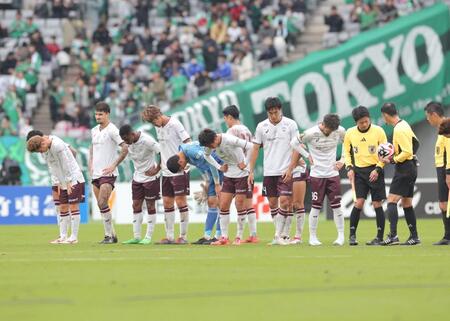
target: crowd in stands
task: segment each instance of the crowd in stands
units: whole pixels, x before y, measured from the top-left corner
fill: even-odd
[[[97,22],[90,32],[88,16],[93,10],[83,10],[84,1],[62,0],[34,0],[32,10],[6,10],[0,13],[0,66],[0,115],[2,119],[0,134],[23,134],[31,128],[30,120],[38,103],[48,98],[51,120],[58,134],[83,137],[93,124],[92,106],[98,101],[105,100],[111,107],[113,121],[119,125],[138,122],[140,107],[149,104],[158,104],[165,111],[193,98],[236,81],[244,81],[273,66],[283,63],[290,51],[294,50],[299,36],[304,29],[308,13],[316,4],[316,0],[194,0],[186,1],[164,0],[129,0],[103,1],[104,5],[96,11]],[[343,8],[333,8],[331,15],[324,18],[330,29],[329,34],[340,34],[353,25],[358,25],[358,31],[370,29],[377,23],[389,21],[401,14],[393,0],[380,4],[369,0],[357,0]]]

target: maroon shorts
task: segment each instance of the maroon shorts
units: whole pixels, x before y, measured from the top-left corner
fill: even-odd
[[[304,173],[301,173],[301,175],[297,177],[293,178],[293,182],[304,181],[309,181],[310,179],[309,172],[308,168]]]
[[[104,184],[110,184],[114,190],[115,185],[114,185],[116,180],[116,176],[102,176],[102,177],[92,180],[92,184],[99,189],[100,189],[100,186]]]
[[[265,176],[263,179],[263,186],[262,195],[268,197],[293,196],[292,195],[292,181],[291,179],[288,183],[284,183],[282,177],[280,176]]]
[[[156,200],[160,199],[160,182],[159,178],[152,181],[147,182],[143,183],[140,183],[133,180],[132,183],[132,199],[135,200]]]
[[[53,202],[56,204],[54,205],[59,205],[59,199],[60,197],[58,193],[58,186],[52,186],[52,190]]]
[[[236,194],[243,194],[247,195],[249,191],[248,182],[248,176],[243,177],[239,178],[234,178],[224,177],[223,180],[222,190],[221,191],[225,193]]]
[[[80,203],[84,202],[85,198],[85,184],[84,182],[82,183],[78,183],[73,185],[71,194],[68,194],[68,191],[63,189],[60,190],[60,203],[63,204],[73,204]]]
[[[341,194],[340,179],[339,175],[334,177],[326,178],[321,178],[311,177],[310,179],[312,195],[312,207],[318,209],[322,209],[324,199],[326,195],[330,203],[331,208],[340,208]]]
[[[189,177],[189,173],[185,173],[181,175],[171,177],[167,177],[163,176],[162,181],[162,197],[173,197],[178,196],[189,195],[190,193]]]

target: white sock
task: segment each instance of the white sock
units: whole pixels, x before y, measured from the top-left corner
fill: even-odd
[[[305,212],[304,208],[302,209],[298,209],[296,212],[296,221],[297,219],[296,226],[296,233],[295,237],[300,238],[302,237],[305,219]]]
[[[135,239],[140,239],[141,237],[141,228],[143,220],[143,215],[142,210],[141,212],[133,214],[133,234]]]
[[[180,213],[180,237],[186,240],[187,238],[188,231],[189,217],[188,206],[186,206],[179,209]]]
[[[249,208],[251,209],[247,209],[247,213],[248,221],[250,236],[257,236],[257,223],[256,214],[254,208]]]
[[[150,239],[152,239],[152,235],[154,230],[154,227],[156,223],[156,213],[151,213],[153,214],[148,214],[147,219],[147,229],[145,238]]]
[[[274,209],[270,209],[271,213],[272,220],[274,224],[276,230],[277,222],[277,216],[279,209],[280,208],[276,208]]]
[[[166,235],[167,239],[172,240],[174,240],[174,233],[175,217],[175,213],[173,207],[170,211],[164,213],[165,221],[165,225]]]
[[[112,215],[110,211],[109,210],[106,212],[102,213],[104,226],[105,235],[110,237],[114,235],[114,232],[112,222]]]
[[[238,238],[242,239],[244,231],[246,219],[246,210],[243,211],[239,212],[238,211],[237,224],[237,238]]]
[[[281,214],[277,214],[275,217],[275,223],[276,221],[275,230],[275,238],[281,237],[281,233],[282,234],[286,219],[286,216],[285,216]],[[280,209],[280,212],[284,212]]]
[[[79,211],[75,211],[71,213],[71,237],[69,237],[73,240],[77,240],[78,238],[78,233],[80,222],[80,213]]]
[[[227,214],[220,214],[220,221],[221,233],[222,237],[227,238],[228,238],[228,230],[230,221],[230,217],[229,212],[228,210]]]
[[[67,213],[62,213],[62,214],[60,217],[60,237],[65,239],[67,238],[68,230],[70,222],[70,215]]]
[[[311,208],[310,214],[309,217],[309,230],[310,238],[317,238],[317,230],[319,219],[320,210],[315,208]]]
[[[344,217],[341,209],[340,207],[338,208],[332,209],[333,211],[333,216],[334,220],[338,233],[338,237],[340,238],[344,238],[344,232],[345,226]]]
[[[55,209],[56,215],[58,229],[60,226],[60,207],[59,205],[55,205]]]
[[[284,239],[284,237],[289,237],[290,235],[291,225],[293,216],[291,215],[287,215],[289,216],[286,216],[284,225],[283,230],[281,235]]]

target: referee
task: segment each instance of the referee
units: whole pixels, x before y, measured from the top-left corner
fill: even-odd
[[[395,163],[395,171],[388,197],[387,213],[390,223],[390,232],[382,245],[396,245],[400,244],[397,232],[398,215],[397,208],[397,202],[401,199],[406,221],[411,235],[403,245],[416,245],[421,243],[417,231],[415,213],[412,204],[413,195],[415,182],[417,177],[417,161],[415,155],[419,147],[419,142],[416,136],[407,122],[399,118],[396,106],[392,103],[385,103],[380,110],[386,124],[393,126],[393,137],[394,153],[393,157],[382,159],[386,163]]]
[[[450,150],[447,149],[450,142],[450,139],[449,139],[442,135],[438,135],[435,147],[435,163],[437,175],[439,204],[442,214],[445,234],[443,238],[433,245],[450,245],[450,218],[446,217],[448,194],[449,190],[446,181],[446,169],[450,171]],[[437,102],[429,102],[424,109],[425,109],[426,117],[431,126],[438,128],[446,118],[444,116],[444,110],[441,104]]]
[[[344,149],[347,174],[350,181],[354,182],[356,198],[350,217],[350,230],[349,245],[354,246],[359,244],[356,238],[356,231],[365,200],[370,190],[373,205],[376,215],[377,236],[372,240],[365,243],[368,245],[382,245],[385,225],[385,218],[382,206],[382,201],[386,199],[385,185],[383,168],[385,164],[378,159],[377,151],[379,145],[387,142],[386,134],[381,127],[371,123],[370,115],[368,109],[362,105],[352,110],[352,116],[357,125],[347,130],[344,140]]]

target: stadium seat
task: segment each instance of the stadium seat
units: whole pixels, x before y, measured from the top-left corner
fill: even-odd
[[[61,19],[46,19],[45,22],[46,28],[56,29],[60,29],[61,25]]]
[[[7,20],[14,20],[16,16],[17,10],[5,10],[4,13],[4,19]]]

